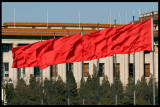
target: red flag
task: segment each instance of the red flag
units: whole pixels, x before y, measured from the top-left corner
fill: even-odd
[[[81,44],[79,43],[81,38],[81,34],[80,33],[78,34],[66,37],[64,37],[56,39],[52,39],[40,42],[33,43],[28,45],[17,47],[12,49],[13,59],[14,60],[13,63],[12,68],[22,68],[31,67],[40,66],[41,69],[43,69],[49,66],[50,65],[62,63],[66,63],[68,61],[73,61],[80,60],[77,58],[79,58],[83,55],[79,55],[82,53],[81,48]],[[78,45],[80,46],[77,46]]]
[[[113,39],[112,46],[111,50],[113,50],[113,53],[116,54],[129,54],[134,52],[143,51],[152,51],[152,20],[150,19],[148,20],[147,20],[143,22],[133,25],[125,27],[124,26],[115,28],[114,36]]]
[[[42,70],[50,65],[57,64],[74,62],[90,60],[107,57],[108,56],[112,56],[115,54],[128,54],[133,52],[144,51],[151,51],[152,49],[152,42],[151,19],[134,25],[130,24],[132,23],[123,26],[121,27],[113,28],[115,27],[108,28],[91,33],[87,34],[82,37],[80,33],[75,35],[60,38],[56,39],[52,39],[40,42],[35,43],[28,45],[15,48],[12,49],[13,57],[13,63],[12,67],[15,68],[21,68],[39,66]]]

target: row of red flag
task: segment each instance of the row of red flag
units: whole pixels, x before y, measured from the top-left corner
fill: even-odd
[[[112,27],[101,30],[87,34],[81,36],[81,33],[76,34],[71,36],[64,37],[52,39],[44,41],[41,41],[27,45],[23,46],[20,46],[12,49],[13,59],[13,63],[12,68],[22,68],[40,66],[41,70],[46,68],[51,65],[58,64],[76,62],[90,60],[102,58],[109,56],[113,56],[116,54],[129,54],[134,52],[143,51],[152,51],[152,19],[150,19],[133,25],[132,23],[119,27],[115,27],[117,28]]]

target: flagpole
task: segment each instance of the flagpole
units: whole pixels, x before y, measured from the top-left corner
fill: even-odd
[[[115,75],[115,100],[117,106],[117,84],[116,71],[116,53],[114,58],[115,66],[115,71],[114,69]],[[114,19],[115,25],[114,27],[116,27],[116,19],[114,15],[114,17],[115,21]]]
[[[84,66],[84,62],[82,60],[82,79],[83,83],[82,81],[83,89],[83,93],[82,97],[83,105],[85,105],[84,102],[84,68],[83,70]],[[83,26],[82,28],[82,32],[81,36],[83,36]]]
[[[154,29],[153,23],[154,25],[154,12],[152,12],[152,46],[153,56],[152,61],[153,59],[153,105],[155,105],[155,77],[154,64],[154,50],[155,52],[154,47],[154,31],[153,27]]]
[[[79,11],[79,30],[80,28],[80,9]]]
[[[54,78],[55,90],[54,103],[56,106],[56,65],[54,63]],[[55,31],[54,33],[54,40],[55,38]]]
[[[69,63],[66,64],[67,67],[66,68],[68,68],[66,71],[67,71],[67,87],[68,87],[68,105],[70,105],[70,96],[69,96]],[[67,36],[69,36],[69,33],[67,32]],[[68,30],[67,30],[68,31]]]
[[[15,27],[15,7],[14,9],[14,29]]]
[[[126,12],[126,25],[127,23],[127,10]]]
[[[135,52],[133,52],[133,70],[134,82],[134,105],[136,105],[136,101],[135,90],[136,92],[135,85]],[[134,19],[135,15],[134,17],[134,11],[133,14],[133,25],[134,23]]]
[[[154,1],[153,3],[153,13],[154,11]]]
[[[99,59],[97,59],[98,63],[97,62],[98,74],[98,103],[100,106],[100,81],[99,68]],[[98,24],[98,31],[99,29],[99,22]]]
[[[141,12],[139,7],[139,17],[141,17]],[[140,21],[141,23],[142,21],[142,17]]]
[[[119,19],[121,25],[121,16],[119,11]]]
[[[41,71],[44,71],[40,69],[41,75],[41,105],[43,105],[43,72]],[[41,43],[42,41],[42,35],[41,37]]]
[[[111,26],[111,10],[110,12],[110,28]]]
[[[48,7],[47,9],[47,29],[48,27]],[[55,32],[54,31],[54,33],[55,33]]]
[[[109,23],[109,15],[108,17],[108,25]]]

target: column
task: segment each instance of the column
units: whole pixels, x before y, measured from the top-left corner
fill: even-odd
[[[110,71],[109,73],[110,69],[109,65],[110,61],[109,62],[110,58],[111,57],[106,57],[105,60],[105,73],[104,71],[105,74],[103,75],[107,75],[109,81],[110,75]]]
[[[144,77],[144,51],[140,51],[139,54],[139,64],[140,68],[139,71],[140,71],[139,75],[140,79],[143,75]]]
[[[49,81],[50,79],[50,66],[46,67],[48,68],[43,69],[42,74],[43,72],[43,81],[47,78]]]
[[[110,57],[109,58],[109,71],[110,69],[109,74],[110,74],[109,77],[109,81],[112,85],[113,83],[113,78],[114,80],[113,75],[113,71],[114,73],[113,68],[113,56],[112,56]]]
[[[124,81],[125,87],[128,83],[129,73],[129,54],[125,54],[124,57]]]
[[[120,79],[124,87],[126,85],[125,80],[125,55],[123,55],[119,54],[118,56],[117,54],[117,63],[120,63]]]
[[[99,63],[98,59],[94,59],[93,61],[93,65],[94,63],[96,67],[100,66],[98,65]]]
[[[92,75],[93,73],[94,64],[94,60],[91,60],[89,64],[89,74]]]
[[[26,84],[29,84],[30,76],[32,73],[34,75],[33,71],[33,67],[27,67],[29,68],[25,68],[25,74],[24,79],[26,82]]]
[[[158,52],[155,52],[155,78],[156,78],[155,82],[158,82]]]
[[[140,57],[139,52],[135,52],[135,83],[137,83],[137,80],[141,80],[141,77],[140,72],[143,72],[141,71],[140,70]],[[132,60],[133,58],[133,53],[132,55]]]
[[[15,88],[16,87],[18,79],[18,75],[17,68],[12,68],[13,59],[12,56],[12,50],[9,50],[9,77],[12,81]],[[13,43],[12,46],[14,48],[18,46],[18,43]]]
[[[63,81],[64,82],[66,83],[66,71],[67,73],[66,68],[66,63],[64,64],[58,64],[58,74],[61,78]],[[57,77],[57,79],[58,79],[58,78]]]
[[[80,86],[81,76],[80,66],[80,62],[77,62],[73,63],[73,75],[74,73],[75,80],[77,84],[77,88],[81,87]]]

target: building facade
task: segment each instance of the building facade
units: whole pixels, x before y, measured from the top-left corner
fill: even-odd
[[[20,68],[12,68],[12,61],[13,63],[12,54],[12,48],[19,46],[21,46],[33,43],[43,40],[47,40],[55,37],[57,38],[65,36],[67,36],[75,34],[82,32],[82,26],[83,28],[83,33],[85,34],[110,27],[110,25],[111,24],[92,24],[82,23],[81,22],[80,27],[78,23],[48,23],[48,27],[47,28],[47,23],[27,23],[17,22],[15,23],[11,22],[7,22],[2,25],[1,29],[2,39],[1,49],[2,51],[1,55],[2,59],[1,71],[1,76],[3,80],[9,81],[11,80],[15,87],[20,77],[21,78],[22,78],[26,81],[27,85],[29,83],[30,75],[33,75],[37,77],[40,77],[40,68],[38,67]],[[141,79],[142,76],[145,76],[146,80],[150,78],[151,74],[153,74],[153,66],[155,71],[155,81],[158,82],[158,25],[156,22],[158,19],[158,12],[154,11],[154,46],[155,50],[154,55],[154,66],[153,65],[153,52],[148,51],[136,52],[135,55],[135,76],[136,82]],[[60,76],[64,82],[66,82],[66,78],[67,70],[68,69],[73,72],[78,87],[80,86],[80,82],[82,77],[82,62],[74,62],[76,63],[62,64],[52,65],[47,68],[43,70],[43,81],[46,77],[48,79],[52,79],[55,77]],[[87,79],[88,75],[89,74],[93,74],[93,68],[94,64],[99,68],[99,72],[101,83],[104,76],[107,75],[110,82],[111,83],[113,83],[114,79],[114,57],[107,57],[105,58],[97,59],[89,61],[84,61],[84,76],[85,80]],[[128,82],[128,78],[133,76],[133,54],[117,54],[116,63],[116,73],[119,77],[125,87]],[[137,23],[146,20],[151,17],[152,14],[148,15],[150,13],[146,13],[147,15],[142,14],[138,21],[134,22]],[[116,26],[123,26],[121,25],[117,24]],[[113,23],[111,26],[114,26]]]

